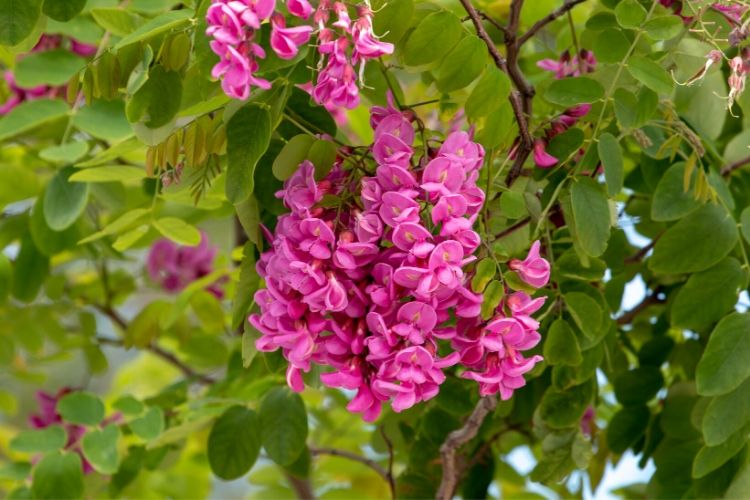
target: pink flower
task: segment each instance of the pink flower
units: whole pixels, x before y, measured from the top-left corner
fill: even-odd
[[[286,4],[289,12],[293,15],[300,18],[307,20],[313,12],[313,8],[307,0],[287,0]]]
[[[464,180],[464,170],[460,163],[455,163],[446,157],[440,156],[430,161],[425,168],[422,177],[422,188],[429,193],[434,193],[442,195],[448,195],[458,192]]]
[[[304,44],[309,41],[312,30],[312,26],[300,26],[287,29],[284,17],[276,13],[271,19],[272,30],[270,40],[271,47],[278,56],[283,59],[292,59],[299,53],[299,46]]]
[[[556,165],[560,160],[546,152],[546,141],[539,139],[535,141],[533,156],[535,164],[542,168],[548,168]]]
[[[509,266],[512,270],[516,271],[524,282],[535,288],[540,288],[546,285],[550,277],[550,266],[548,262],[539,256],[540,245],[540,241],[535,241],[532,245],[528,255],[525,260],[521,261],[514,259],[510,261]]]
[[[150,278],[161,286],[166,291],[170,293],[177,293],[193,282],[213,272],[213,262],[218,249],[210,245],[206,236],[203,232],[200,243],[196,246],[192,247],[187,246],[181,247],[170,241],[165,239],[158,240],[151,248],[147,257],[146,267]],[[216,282],[205,289],[219,298],[223,297],[223,292],[220,286],[221,282]]]

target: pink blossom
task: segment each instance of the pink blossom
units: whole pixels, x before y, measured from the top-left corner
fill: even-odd
[[[292,59],[299,53],[299,46],[304,44],[309,41],[312,30],[312,26],[302,26],[287,28],[284,17],[276,13],[271,19],[272,30],[270,41],[271,47],[278,56],[283,59]]]
[[[313,12],[313,8],[307,0],[287,0],[286,5],[289,12],[293,15],[300,18],[307,20]]]
[[[166,291],[170,293],[177,293],[193,282],[213,272],[213,262],[218,249],[210,245],[206,236],[203,232],[200,243],[193,247],[185,246],[181,247],[169,240],[162,239],[153,244],[149,252],[146,265],[148,273],[151,279],[156,282]],[[220,286],[220,282],[216,282],[205,289],[219,298],[223,297],[223,292]]]
[[[540,288],[546,285],[550,277],[550,266],[548,261],[540,257],[539,251],[541,245],[539,241],[535,241],[532,245],[527,257],[522,261],[515,259],[510,261],[509,266],[512,270],[516,271],[524,282],[535,288]]]

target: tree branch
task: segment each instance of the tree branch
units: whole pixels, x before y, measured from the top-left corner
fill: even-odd
[[[295,492],[298,499],[305,500],[314,500],[315,496],[309,479],[297,477],[290,473],[285,471],[284,473],[290,485]]]
[[[748,157],[738,160],[724,167],[721,171],[721,175],[724,177],[728,177],[733,172],[749,164],[750,164],[750,155]]]
[[[392,475],[378,463],[373,460],[349,451],[335,448],[310,448],[310,451],[313,456],[320,455],[329,455],[344,458],[358,462],[368,467],[381,476],[384,480],[388,482],[390,486],[393,481]],[[392,493],[394,488],[392,486]]]
[[[450,433],[440,448],[443,471],[442,480],[435,498],[442,500],[449,500],[453,497],[459,477],[460,472],[456,463],[456,453],[461,447],[475,437],[477,433],[488,413],[494,410],[497,404],[497,396],[482,397],[475,407],[472,413],[465,423],[463,427]]]
[[[145,348],[155,355],[179,369],[187,378],[193,379],[202,384],[210,385],[217,382],[210,376],[198,373],[174,355],[155,344],[151,344]],[[106,315],[110,320],[124,331],[127,329],[127,322],[109,305],[106,306],[96,305],[96,309]],[[97,340],[100,344],[104,344],[116,346],[124,348],[126,347],[122,340],[98,336]]]
[[[523,45],[525,43],[535,35],[548,24],[563,16],[577,5],[587,1],[585,0],[565,0],[563,5],[535,23],[526,33],[519,37],[518,41],[519,45]]]
[[[530,223],[531,219],[529,216],[525,218],[520,220],[502,231],[496,235],[495,234],[495,239],[500,239],[508,235]]]
[[[392,442],[386,433],[385,429],[381,424],[380,429],[381,435],[387,447],[389,456],[387,472],[388,472],[388,479],[392,497],[394,500],[396,497],[396,486],[395,479],[393,475],[394,451]]]
[[[626,325],[632,323],[636,316],[652,305],[662,304],[666,301],[658,297],[658,293],[656,291],[651,295],[647,296],[644,300],[635,307],[625,313],[620,317],[616,321],[618,325]]]

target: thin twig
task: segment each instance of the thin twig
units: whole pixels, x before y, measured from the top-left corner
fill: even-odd
[[[437,493],[436,498],[440,500],[450,500],[453,496],[458,481],[459,473],[456,462],[456,454],[458,450],[476,436],[484,420],[489,413],[494,410],[497,404],[497,396],[488,396],[480,399],[470,416],[462,427],[450,433],[440,448],[443,471],[442,479]]]
[[[145,348],[155,355],[179,369],[187,378],[193,379],[202,384],[210,385],[216,382],[212,377],[197,372],[183,362],[173,354],[154,344],[151,344]],[[122,329],[123,331],[127,329],[127,322],[110,306],[105,306],[97,305],[96,308],[108,317],[114,323]],[[98,336],[97,340],[100,344],[104,344],[122,347],[126,347],[122,340]]]
[[[635,307],[625,313],[616,320],[618,325],[626,325],[632,323],[636,316],[649,307],[653,305],[665,303],[665,300],[658,297],[658,293],[654,292],[653,294],[648,296],[640,303]]]
[[[522,219],[499,233],[495,237],[495,239],[500,239],[506,236],[527,225],[531,220],[530,216]]]
[[[519,44],[522,45],[535,35],[543,28],[550,23],[569,12],[573,7],[586,1],[587,0],[566,0],[563,5],[538,21],[525,33],[518,39]]]
[[[303,500],[313,500],[316,498],[313,491],[309,478],[301,478],[285,471],[284,473],[288,481],[295,492],[298,499]]]
[[[724,167],[721,171],[721,175],[724,177],[728,177],[733,172],[749,164],[750,164],[750,156],[744,158],[731,163]]]
[[[313,456],[320,455],[329,455],[344,458],[361,463],[374,471],[382,477],[390,485],[392,481],[392,477],[387,470],[383,468],[380,464],[373,460],[349,451],[335,448],[330,448],[326,447],[322,448],[312,448],[311,446],[310,451]]]
[[[393,444],[386,432],[384,427],[381,424],[380,428],[380,432],[388,450],[389,457],[387,470],[388,476],[389,485],[391,492],[392,498],[395,499],[396,497],[396,486],[395,479],[393,473],[394,455],[394,451]]]

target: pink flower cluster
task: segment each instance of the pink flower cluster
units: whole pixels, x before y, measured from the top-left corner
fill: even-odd
[[[355,108],[359,103],[359,90],[357,82],[362,82],[366,61],[393,53],[394,48],[392,44],[379,41],[373,31],[373,13],[368,3],[357,6],[357,19],[353,21],[350,17],[346,4],[339,1],[321,0],[312,19],[318,28],[318,50],[321,56],[318,67],[320,71],[313,90],[313,97],[318,104],[332,104],[350,109]],[[329,24],[332,14],[336,14],[336,21]],[[354,68],[359,64],[359,74]]]
[[[202,234],[200,244],[194,247],[185,246],[181,247],[169,240],[165,239],[158,240],[151,248],[147,257],[146,267],[150,278],[157,283],[166,291],[170,293],[176,293],[182,290],[191,283],[213,272],[213,262],[218,250],[215,246],[210,245],[205,234]],[[207,287],[206,290],[219,298],[224,297],[219,281]]]
[[[74,391],[69,388],[63,388],[54,395],[41,391],[36,392],[36,397],[39,407],[39,413],[33,414],[29,417],[29,425],[36,429],[43,429],[52,426],[59,425],[63,426],[67,435],[67,439],[64,449],[69,451],[73,451],[81,457],[83,472],[87,474],[94,470],[90,463],[86,460],[83,454],[81,441],[86,433],[86,428],[79,425],[64,423],[62,418],[56,409],[59,400],[66,395]],[[102,426],[112,423],[117,423],[121,418],[119,412],[103,420]]]
[[[561,160],[547,152],[547,146],[552,139],[576,124],[580,118],[588,114],[591,108],[590,104],[584,103],[568,109],[551,122],[550,126],[544,131],[544,136],[536,139],[534,146],[533,157],[535,164],[541,168],[549,168],[557,164]],[[592,52],[582,49],[580,53],[571,57],[568,51],[564,52],[558,60],[546,59],[540,61],[536,64],[541,68],[555,73],[555,78],[560,79],[578,76],[595,71],[597,60]],[[515,148],[511,152],[512,156],[515,152]]]
[[[256,33],[262,23],[268,20],[271,24],[270,47],[281,59],[292,59],[298,55],[300,46],[308,43],[314,29],[312,25],[286,26],[287,20],[281,13],[275,11],[275,0],[213,0],[207,12],[207,35],[213,38],[210,44],[211,49],[221,58],[212,71],[213,78],[221,79],[224,92],[231,97],[246,100],[253,86],[265,89],[271,88],[270,82],[254,75],[259,69],[258,59],[266,58],[265,50],[256,42]],[[393,45],[378,41],[373,32],[373,13],[367,3],[357,7],[358,18],[352,21],[346,3],[321,0],[315,10],[306,0],[287,0],[287,10],[295,17],[306,20],[312,16],[312,21],[318,30],[319,74],[312,91],[313,98],[321,105],[355,108],[359,102],[359,89],[356,82],[361,81],[365,63],[370,60],[393,52]],[[329,24],[332,14],[337,18]],[[354,68],[359,64],[359,76]]]
[[[435,396],[446,377],[445,370],[461,362],[467,370],[461,376],[480,382],[481,394],[499,393],[505,400],[524,383],[523,376],[541,357],[524,358],[520,352],[538,344],[537,323],[529,316],[544,303],[521,292],[509,296],[489,324],[478,319],[483,297],[469,290],[470,267],[481,238],[472,228],[486,197],[476,183],[485,152],[466,132],[452,132],[437,150],[420,159],[414,157],[412,115],[390,106],[372,108],[371,121],[375,139],[370,151],[377,164],[374,175],[360,176],[359,170],[345,171],[340,159],[325,179],[315,180],[313,164],[305,161],[278,194],[291,212],[279,218],[274,235],[267,235],[273,247],[261,256],[257,267],[267,286],[254,295],[261,312],[250,316],[249,321],[262,334],[255,344],[260,351],[281,350],[288,361],[287,382],[296,392],[304,389],[302,373],[309,371],[313,362],[334,369],[320,376],[324,385],[357,391],[347,408],[373,422],[387,401],[397,413]],[[543,286],[549,278],[549,264],[538,256],[538,243],[526,261],[512,261],[511,266],[531,286]],[[339,206],[319,205],[325,195],[341,199]]]
[[[45,85],[38,86],[30,88],[24,88],[17,85],[13,71],[5,71],[3,76],[7,89],[7,99],[2,103],[0,103],[0,116],[7,114],[20,104],[24,102],[44,98],[54,98],[60,95],[64,88]],[[59,48],[63,45],[63,36],[57,35],[43,35],[31,51],[34,52],[42,52]],[[96,52],[97,46],[83,43],[71,38],[70,41],[70,51],[82,57],[90,57]]]

